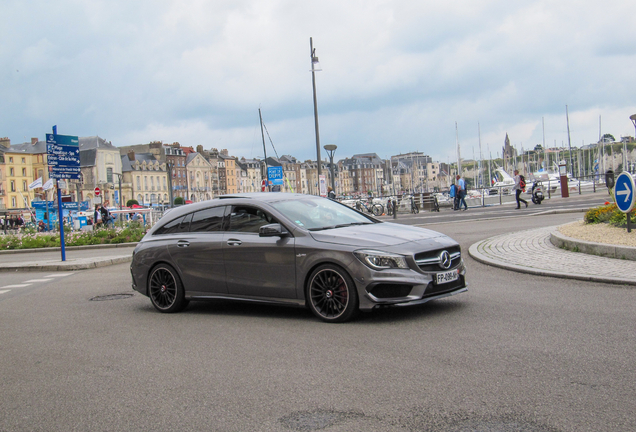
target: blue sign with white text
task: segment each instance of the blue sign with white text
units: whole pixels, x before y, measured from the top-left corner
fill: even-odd
[[[47,150],[47,160],[49,167],[49,177],[53,179],[80,179],[80,162],[79,139],[77,136],[71,136],[52,134],[46,134]]]
[[[268,167],[268,176],[269,184],[274,185],[283,185],[283,168],[281,167]]]

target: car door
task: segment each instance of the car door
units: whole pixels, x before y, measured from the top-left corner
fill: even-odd
[[[186,216],[179,228],[180,234],[175,236],[174,243],[169,246],[169,251],[181,274],[186,291],[192,295],[202,295],[220,293],[227,293],[227,286],[225,280],[225,266],[223,260],[223,251],[224,241],[223,223],[227,206],[222,205],[199,210]]]
[[[290,235],[282,237],[259,237],[259,228],[264,225],[278,222],[265,210],[256,206],[245,206],[233,205],[229,217],[229,226],[225,236],[224,255],[228,292],[235,295],[255,297],[297,298],[295,280],[296,272],[294,238]]]

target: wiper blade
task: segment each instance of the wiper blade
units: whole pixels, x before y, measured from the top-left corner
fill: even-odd
[[[336,226],[326,226],[324,227],[310,228],[309,231],[316,231],[332,229],[336,228]]]
[[[335,228],[339,228],[343,227],[354,226],[360,225],[373,224],[373,222],[353,222],[351,223],[343,224],[339,224],[335,226]]]

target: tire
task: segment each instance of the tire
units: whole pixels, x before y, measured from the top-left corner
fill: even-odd
[[[376,216],[378,216],[385,212],[384,211],[383,206],[377,204],[372,206],[372,213]]]
[[[153,268],[148,279],[148,294],[154,307],[159,311],[163,313],[174,313],[183,310],[189,302],[185,298],[185,291],[182,283],[176,271],[170,265],[164,264],[160,264]]]
[[[358,311],[358,295],[356,287],[352,279],[344,270],[337,266],[329,264],[325,264],[320,266],[313,271],[309,279],[306,292],[308,305],[313,314],[324,322],[333,323],[341,323],[350,320]]]

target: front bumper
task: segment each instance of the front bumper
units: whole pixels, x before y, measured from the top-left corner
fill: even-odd
[[[361,310],[370,310],[375,308],[393,306],[405,306],[421,304],[433,300],[458,294],[467,291],[467,286],[465,278],[466,268],[462,260],[453,270],[458,270],[459,276],[457,280],[443,284],[434,283],[436,272],[425,273],[412,270],[388,271],[372,271],[363,278],[356,278],[358,289]]]

